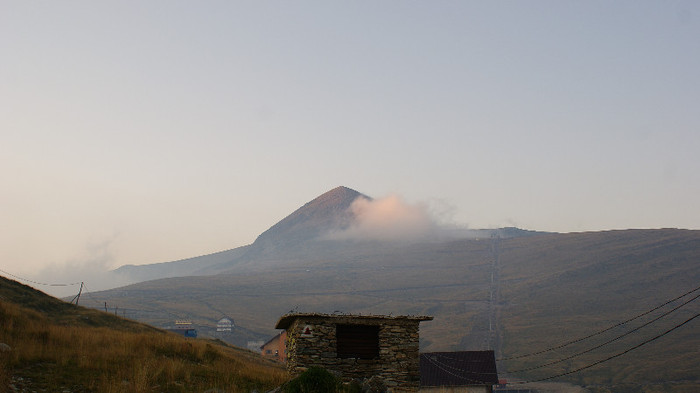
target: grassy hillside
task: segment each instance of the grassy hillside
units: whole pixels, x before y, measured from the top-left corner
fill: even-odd
[[[288,378],[282,368],[252,353],[217,342],[186,338],[106,313],[72,305],[10,280],[0,278],[0,341],[12,349],[0,353],[0,391],[23,391],[118,392],[201,392],[213,389],[218,392],[249,392],[254,389],[263,390],[279,385]]]
[[[546,235],[525,241],[514,239],[500,244],[499,263],[501,280],[500,309],[504,356],[514,356],[554,347],[574,339],[586,336],[643,313],[700,285],[700,234],[696,231],[666,230],[633,230],[578,234]],[[700,320],[696,319],[671,333],[630,353],[580,373],[575,373],[561,378],[581,385],[600,386],[594,391],[635,392],[696,392],[700,390],[700,335]],[[532,380],[551,376],[577,369],[626,350],[675,326],[700,312],[700,299],[631,334],[593,351],[549,366],[516,373],[520,377]],[[553,351],[501,363],[501,369],[516,370],[527,369],[568,357],[611,340],[649,321],[699,294],[695,293],[644,317],[595,337]]]

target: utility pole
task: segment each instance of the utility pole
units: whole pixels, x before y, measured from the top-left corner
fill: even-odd
[[[78,305],[80,296],[81,296],[82,290],[83,290],[84,282],[81,282],[81,283],[80,287],[79,292],[73,300],[75,300],[75,304]],[[72,304],[72,301],[71,302]]]

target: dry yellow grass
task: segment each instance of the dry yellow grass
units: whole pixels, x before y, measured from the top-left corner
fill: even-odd
[[[212,389],[227,392],[248,392],[255,389],[264,391],[279,385],[287,379],[287,374],[281,367],[250,352],[217,342],[186,338],[120,319],[108,314],[72,306],[66,310],[76,313],[71,323],[59,322],[42,312],[0,298],[0,342],[8,344],[12,350],[0,353],[0,390],[4,391],[12,384],[33,390],[84,392],[200,392]]]

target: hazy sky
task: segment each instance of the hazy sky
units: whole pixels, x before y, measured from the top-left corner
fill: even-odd
[[[0,13],[0,269],[26,277],[50,266],[111,267],[168,261],[219,251],[251,243],[257,235],[323,192],[342,184],[376,198],[397,193],[406,203],[432,207],[445,220],[475,228],[508,226],[562,232],[633,228],[678,227],[700,230],[700,1],[246,1],[1,1]]]

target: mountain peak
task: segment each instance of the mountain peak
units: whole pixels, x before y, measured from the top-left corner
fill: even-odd
[[[253,244],[257,246],[272,246],[276,248],[281,245],[291,245],[314,239],[326,232],[346,227],[352,218],[349,209],[353,201],[359,197],[372,199],[363,194],[345,186],[339,186],[322,194],[304,205],[261,234]]]
[[[343,210],[347,209],[356,198],[361,196],[370,199],[370,198],[350,188],[343,186],[339,186],[319,196],[306,204],[301,208],[296,211],[298,211],[306,207],[319,209],[330,208],[342,208]]]

